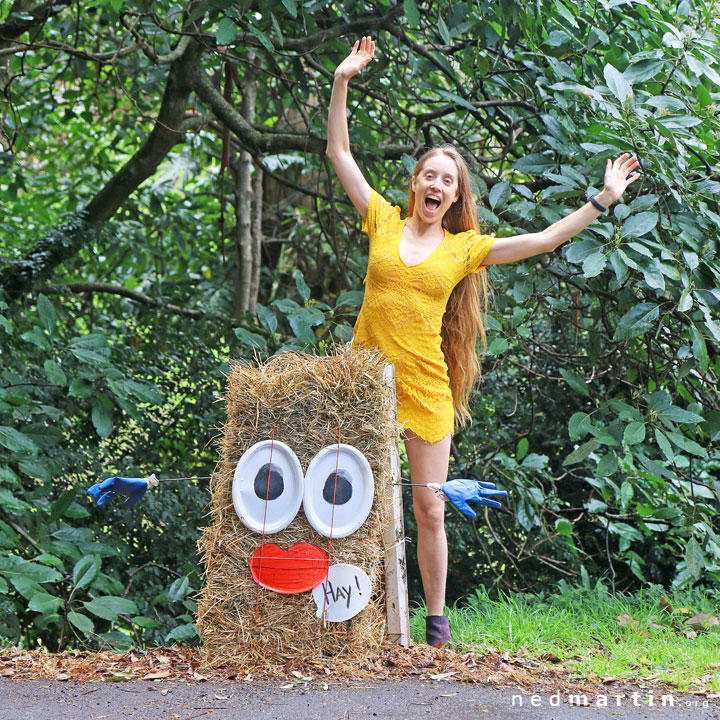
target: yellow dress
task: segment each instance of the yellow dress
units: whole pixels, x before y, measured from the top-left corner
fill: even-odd
[[[394,207],[372,189],[363,231],[369,235],[369,257],[364,301],[354,328],[353,344],[381,350],[395,368],[399,422],[427,442],[437,442],[454,430],[454,412],[447,367],[441,347],[441,325],[447,302],[455,285],[468,274],[481,270],[483,261],[495,240],[493,236],[481,235],[472,230],[456,234],[445,231],[444,239],[431,255],[419,263],[408,266],[400,259],[399,246],[406,219],[401,219],[399,207]]]

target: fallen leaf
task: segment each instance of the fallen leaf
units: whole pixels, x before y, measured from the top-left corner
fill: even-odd
[[[702,631],[719,624],[720,622],[716,616],[709,613],[698,613],[686,620],[683,624],[691,627],[696,630]]]
[[[208,679],[208,677],[200,674],[194,671],[193,676],[193,677],[195,681],[200,682],[204,681]]]
[[[443,680],[452,676],[456,674],[456,670],[451,672],[444,673],[438,674],[433,674],[427,675],[430,679],[438,681]]]
[[[659,603],[659,610],[664,613],[671,614],[675,611],[669,600],[662,594]]]
[[[638,627],[639,623],[638,621],[627,614],[622,614],[617,617],[617,625],[621,627],[630,625],[630,627],[634,628]]]
[[[708,663],[708,668],[711,669],[720,669],[720,662],[712,662]]]
[[[165,688],[161,690],[161,695],[164,696],[168,694],[170,690],[170,688]]]
[[[110,675],[106,678],[106,682],[125,682],[132,679],[132,673],[123,672],[121,671],[115,671]]]
[[[0,673],[1,676],[8,677],[14,675],[14,670],[10,668],[4,668]]]
[[[697,638],[697,634],[695,631],[691,630],[687,629],[689,630],[683,630],[683,635],[684,635],[689,639],[693,639]]]
[[[551,653],[547,653],[540,656],[539,655],[539,659],[546,662],[557,663],[561,662],[558,656]]]
[[[291,683],[292,684],[288,684],[281,686],[280,685],[280,689],[294,689],[295,685]]]
[[[604,684],[610,684],[618,681],[618,678],[613,676],[608,676],[604,678],[603,677],[602,682]]]
[[[69,675],[66,673],[59,673],[55,678],[56,681],[66,681],[69,679]]]
[[[162,679],[170,677],[171,673],[169,670],[159,670],[146,674],[143,678],[143,680],[153,680]]]
[[[443,693],[438,696],[440,697],[453,697],[458,695],[458,693],[457,692],[454,692],[450,693]]]

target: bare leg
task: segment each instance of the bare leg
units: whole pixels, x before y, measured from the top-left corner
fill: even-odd
[[[413,487],[413,498],[414,512],[418,527],[417,554],[427,606],[428,615],[444,615],[446,582],[448,561],[447,542],[444,525],[444,502],[433,491],[420,487]],[[408,430],[405,434],[405,446],[408,458],[412,483],[425,484],[432,482],[443,484],[447,478],[451,437],[450,433],[440,441],[431,444],[424,441]]]

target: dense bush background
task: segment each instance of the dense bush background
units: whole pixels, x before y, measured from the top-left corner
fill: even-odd
[[[473,534],[465,518],[450,514],[450,600],[465,596],[481,584],[509,590],[541,590],[558,582],[631,591],[648,583],[716,589],[720,578],[718,344],[718,287],[720,46],[714,32],[717,2],[602,1],[578,6],[558,0],[529,2],[306,1],[155,3],[93,1],[44,4],[15,0],[0,9],[0,207],[0,633],[10,641],[56,648],[106,642],[116,647],[193,638],[193,591],[201,586],[195,545],[208,497],[204,481],[164,484],[133,510],[91,507],[83,489],[110,474],[209,475],[217,455],[213,444],[224,419],[219,397],[228,360],[298,347],[324,352],[348,338],[361,300],[367,248],[360,225],[324,157],[324,126],[333,70],[357,37],[371,33],[378,41],[379,56],[351,86],[350,140],[372,186],[404,205],[408,171],[425,146],[450,140],[471,156],[481,215],[489,231],[503,235],[543,228],[599,189],[605,159],[630,150],[642,159],[643,177],[611,211],[556,254],[490,270],[493,298],[484,380],[473,400],[474,423],[454,436],[451,476],[493,479],[510,492],[504,510],[481,516]],[[419,598],[418,573],[413,573],[412,595]]]

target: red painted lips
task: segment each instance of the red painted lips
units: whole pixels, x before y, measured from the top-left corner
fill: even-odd
[[[252,554],[249,561],[252,576],[259,585],[275,592],[286,594],[302,593],[314,588],[328,575],[329,559],[326,553],[317,546],[309,543],[298,543],[285,550],[275,543],[260,545]]]

